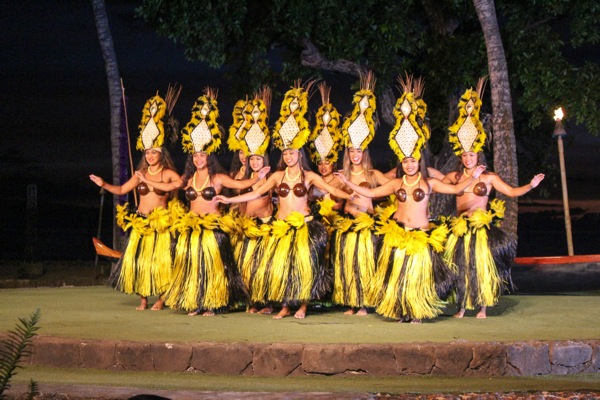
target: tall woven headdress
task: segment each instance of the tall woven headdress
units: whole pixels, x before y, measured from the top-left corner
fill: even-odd
[[[370,70],[365,76],[361,75],[360,90],[356,92],[353,98],[354,107],[351,115],[343,121],[342,132],[345,147],[359,148],[365,150],[375,135],[375,124],[373,115],[376,110],[376,99],[374,92],[376,80],[372,72]]]
[[[238,100],[234,106],[232,114],[233,122],[229,129],[229,133],[227,141],[228,149],[234,152],[241,150],[240,142],[242,133],[248,129],[251,123],[250,108],[250,102],[246,96],[246,99]]]
[[[425,122],[425,118],[427,107],[422,98],[424,90],[424,82],[422,78],[415,79],[412,75],[406,75],[406,78],[398,77],[399,87],[403,93],[396,103],[393,112],[396,122],[389,136],[389,145],[401,162],[406,157],[411,157],[419,160],[421,157],[421,150],[430,136],[430,131],[428,126]]]
[[[246,156],[255,155],[264,156],[269,146],[270,132],[267,124],[268,118],[268,112],[271,100],[271,90],[268,86],[264,86],[261,90],[255,94],[254,99],[246,103],[246,108],[250,117],[250,121],[245,123],[245,126],[240,130],[239,139],[240,148]]]
[[[203,152],[209,154],[218,150],[221,144],[221,130],[216,121],[219,115],[217,104],[217,91],[207,86],[204,90],[204,94],[197,99],[191,111],[191,119],[182,130],[182,144],[184,152],[192,154],[198,152]]]
[[[330,92],[331,88],[324,82],[320,82],[318,86],[322,101],[322,105],[318,110],[316,114],[316,124],[311,135],[308,148],[311,158],[315,164],[323,160],[333,163],[337,161],[342,139],[340,127],[340,115],[336,109],[330,102]]]
[[[485,77],[479,79],[476,90],[469,89],[462,95],[457,107],[459,112],[459,116],[453,125],[449,127],[449,141],[456,155],[460,156],[464,152],[479,152],[483,149],[486,139],[486,135],[479,117],[479,115],[482,103],[481,98],[482,97],[486,81]]]
[[[305,145],[310,135],[310,130],[308,122],[304,116],[307,113],[309,92],[315,81],[311,80],[302,85],[299,79],[291,89],[287,91],[281,104],[280,117],[275,125],[272,137],[273,143],[279,150],[292,149],[300,149]]]
[[[177,133],[177,121],[173,118],[172,113],[173,108],[177,101],[181,91],[182,87],[177,85],[173,86],[169,86],[164,100],[158,94],[147,100],[142,111],[142,117],[139,126],[140,134],[136,143],[136,149],[144,151],[153,148],[160,148],[165,143],[165,136],[171,136],[176,139]]]

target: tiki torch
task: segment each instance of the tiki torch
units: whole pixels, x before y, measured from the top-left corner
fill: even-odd
[[[572,234],[570,212],[568,197],[564,156],[563,138],[567,133],[562,124],[562,119],[564,115],[562,108],[559,108],[554,111],[555,126],[553,136],[557,138],[559,156],[562,190],[565,224],[567,241],[568,253],[569,257],[574,255],[573,248]]]

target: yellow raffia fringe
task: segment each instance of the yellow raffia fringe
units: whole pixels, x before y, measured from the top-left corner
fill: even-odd
[[[227,276],[214,231],[219,228],[220,216],[209,214],[199,216],[190,212],[181,217],[177,230],[181,231],[176,247],[176,256],[174,260],[174,273],[175,279],[165,299],[166,304],[175,308],[191,311],[198,309],[204,309],[213,310],[227,305],[229,296]],[[205,285],[202,290],[204,297],[199,305],[197,295],[201,292],[199,278],[201,274],[205,277],[202,281]],[[202,265],[199,261],[199,254],[202,254]]]
[[[489,242],[486,229],[478,229],[476,232],[476,247],[475,251],[477,255],[476,266],[479,292],[477,301],[479,306],[494,306],[498,301],[500,296],[501,280],[489,247]]]

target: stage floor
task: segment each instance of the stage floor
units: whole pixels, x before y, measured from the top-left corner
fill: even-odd
[[[41,312],[40,329],[34,345],[34,353],[15,382],[22,383],[31,377],[59,390],[58,383],[80,385],[79,390],[88,390],[91,385],[128,386],[166,390],[219,390],[203,398],[280,398],[275,393],[287,392],[281,398],[372,398],[373,390],[388,393],[425,393],[557,390],[594,391],[579,398],[594,398],[600,390],[600,291],[572,292],[538,295],[509,295],[502,297],[498,306],[489,309],[487,320],[476,319],[473,311],[461,320],[452,318],[454,308],[449,307],[444,315],[421,324],[400,324],[372,314],[363,317],[342,315],[342,309],[311,306],[306,319],[298,320],[292,317],[276,320],[264,315],[246,314],[243,308],[211,317],[189,316],[175,310],[135,311],[140,299],[101,286],[52,288],[0,289],[0,337],[13,328],[17,321],[39,308]],[[261,391],[272,393],[276,397],[260,396]],[[231,390],[230,397],[221,394]]]

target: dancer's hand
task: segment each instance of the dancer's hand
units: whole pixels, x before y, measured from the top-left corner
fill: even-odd
[[[101,178],[95,175],[91,174],[89,176],[90,180],[100,187],[103,187],[105,183],[105,181]]]
[[[140,171],[135,171],[135,174],[141,182],[148,183],[148,181],[144,174]]]
[[[339,179],[342,183],[347,184],[348,182],[347,178],[345,176],[342,171],[336,171],[338,172],[333,172],[333,175]]]
[[[266,166],[262,168],[258,171],[258,174],[259,180],[263,178],[267,175],[270,170],[270,166]]]
[[[478,165],[475,169],[472,174],[472,177],[476,179],[485,171],[486,167],[487,166],[482,165]]]
[[[212,200],[217,202],[226,204],[230,204],[229,198],[225,196],[221,195],[216,195],[218,196],[214,196]]]
[[[530,185],[532,189],[537,187],[541,181],[545,178],[545,174],[540,173],[540,174],[535,175],[530,182]]]

